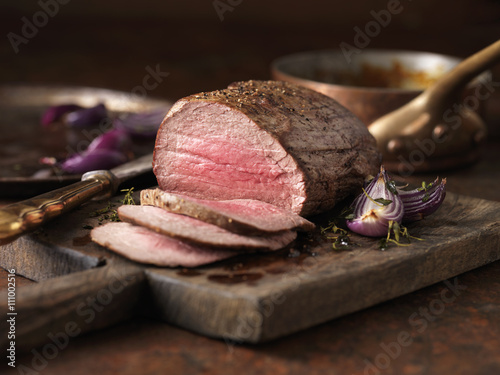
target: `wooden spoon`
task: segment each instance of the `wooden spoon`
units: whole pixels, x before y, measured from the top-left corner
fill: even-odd
[[[479,157],[479,149],[487,134],[486,126],[475,110],[492,94],[492,87],[486,80],[480,81],[471,94],[462,99],[461,95],[464,87],[479,74],[500,61],[500,39],[460,63],[420,95],[404,106],[378,119],[369,126],[369,130],[377,140],[378,146],[383,156],[383,163],[387,169],[407,176],[415,172],[439,170],[461,166],[475,162]]]

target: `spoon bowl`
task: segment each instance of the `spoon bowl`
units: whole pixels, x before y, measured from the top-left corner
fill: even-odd
[[[500,61],[500,40],[499,40],[463,61],[450,71],[445,74],[420,95],[402,107],[378,119],[369,125],[369,130],[376,139],[387,169],[406,175],[421,171],[441,170],[472,163],[479,159],[481,145],[486,137],[487,129],[483,121],[474,111],[481,101],[482,93],[478,90],[462,99],[460,94],[465,86],[479,74]]]

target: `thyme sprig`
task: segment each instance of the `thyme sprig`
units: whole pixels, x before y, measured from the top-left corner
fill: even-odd
[[[89,217],[98,217],[98,221],[101,225],[101,223],[106,220],[114,222],[118,222],[121,221],[115,208],[115,204],[108,200],[107,206],[101,209],[94,211],[89,214]],[[124,205],[136,205],[135,201],[133,197],[134,187],[128,189],[123,189],[119,192],[126,192],[121,202]]]
[[[94,211],[89,214],[89,217],[98,217],[98,222],[101,223],[106,220],[113,221],[120,221],[118,217],[117,212],[114,208],[115,206],[112,202],[108,201],[107,205],[104,208]]]
[[[338,227],[335,221],[331,221],[327,227],[321,227],[321,234],[325,235],[326,239],[332,239],[336,240],[332,243],[332,249],[339,251],[344,250],[348,250],[352,247],[352,243],[348,231],[340,227]],[[327,232],[334,234],[334,236],[327,236]]]
[[[423,242],[423,239],[416,237],[410,235],[408,231],[407,227],[404,226],[395,221],[389,221],[388,232],[386,237],[380,239],[377,247],[381,250],[386,250],[391,242],[397,246],[401,246],[405,247],[411,245],[411,239],[415,239]],[[402,243],[400,239],[406,239],[407,243]]]
[[[421,187],[420,187],[416,190],[421,191],[426,191],[430,189],[434,184],[433,182],[428,183],[428,184],[424,181],[422,181]]]
[[[124,198],[122,200],[122,204],[127,205],[134,205],[136,204],[132,195],[134,191],[134,187],[129,188],[131,189],[123,189],[119,191],[124,192],[125,192]]]
[[[406,247],[411,245],[412,240],[424,241],[423,239],[410,235],[408,228],[400,224],[396,221],[389,221],[387,236],[380,239],[378,243],[378,249],[384,251],[391,245]],[[330,240],[334,240],[332,244],[332,248],[337,251],[350,250],[353,245],[349,231],[343,228],[338,226],[337,219],[329,222],[327,226],[320,228],[321,234]],[[350,208],[345,208],[336,219],[348,218],[352,213]]]

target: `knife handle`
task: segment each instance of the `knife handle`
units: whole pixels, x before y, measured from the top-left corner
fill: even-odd
[[[9,205],[0,209],[0,245],[8,243],[25,233],[33,230],[50,220],[72,209],[93,198],[103,198],[107,196],[111,196],[116,190],[117,186],[117,179],[111,172],[103,170],[85,173],[82,177],[82,181],[40,195],[33,198]]]

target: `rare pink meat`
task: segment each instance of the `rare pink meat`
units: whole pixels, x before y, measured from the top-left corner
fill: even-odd
[[[175,267],[179,266],[188,267],[194,267],[211,263],[231,257],[239,253],[233,251],[217,250],[184,242],[155,232],[146,228],[123,222],[111,222],[95,228],[91,232],[92,240],[101,245],[129,259],[137,262],[162,266]]]
[[[227,89],[189,96],[176,102],[165,118],[157,134],[153,166],[160,188],[165,191],[196,198],[217,200],[250,199],[267,202],[301,215],[306,216],[329,210],[339,201],[361,186],[365,177],[378,171],[380,163],[380,156],[375,141],[363,123],[333,99],[306,88],[282,82],[266,81],[247,81],[233,84]]]
[[[292,231],[284,231],[277,233],[259,236],[249,236],[241,235],[231,232],[219,227],[187,216],[169,212],[161,208],[152,206],[124,205],[118,208],[118,216],[123,220],[141,226],[146,227],[159,233],[185,241],[211,247],[221,248],[227,248],[235,250],[278,250],[290,244],[297,236],[296,232]]]
[[[141,193],[141,205],[152,205],[163,208],[169,211],[189,216],[213,224],[230,231],[243,234],[276,232],[295,229],[307,231],[315,228],[314,224],[298,215],[286,210],[265,202],[247,199],[223,200],[219,201],[211,200],[204,200],[172,194],[158,189],[143,189]]]

